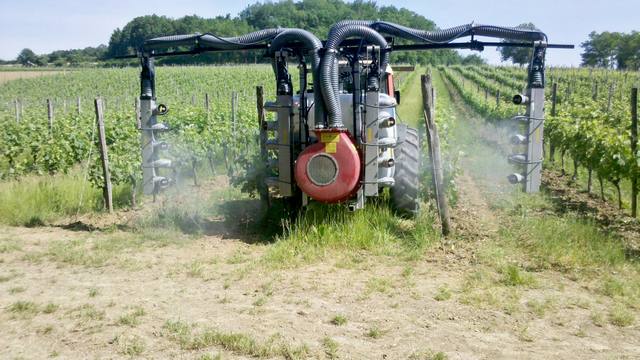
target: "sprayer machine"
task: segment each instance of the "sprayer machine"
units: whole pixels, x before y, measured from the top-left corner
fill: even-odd
[[[275,113],[275,121],[260,120],[260,155],[266,169],[261,186],[263,196],[288,198],[303,207],[313,200],[325,203],[344,203],[352,210],[364,208],[367,198],[378,197],[385,188],[389,188],[392,205],[400,214],[413,215],[418,212],[419,173],[421,154],[418,131],[398,122],[396,108],[400,101],[400,92],[394,88],[393,70],[388,61],[393,51],[416,51],[438,49],[469,49],[481,51],[487,46],[530,47],[532,52],[527,89],[513,100],[527,107],[525,115],[515,117],[523,124],[523,133],[516,137],[524,150],[511,156],[510,160],[520,165],[521,171],[508,177],[512,183],[521,183],[527,192],[536,192],[540,185],[545,75],[544,70],[545,50],[550,47],[565,48],[570,46],[548,44],[546,35],[538,30],[470,24],[437,31],[425,31],[383,21],[346,20],[336,23],[330,30],[326,40],[322,41],[309,31],[293,28],[266,29],[235,37],[222,37],[212,34],[174,35],[147,40],[135,56],[141,60],[141,125],[144,193],[154,194],[170,185],[172,180],[163,174],[162,168],[171,167],[171,161],[161,158],[160,153],[167,148],[158,135],[169,128],[156,118],[167,113],[167,106],[156,103],[154,58],[207,52],[261,50],[271,59],[276,83],[276,98],[264,103],[264,111]],[[476,36],[504,39],[500,42],[477,41]],[[293,84],[292,71],[299,71],[299,83]],[[469,36],[468,42],[454,42]],[[394,39],[405,39],[400,45]]]

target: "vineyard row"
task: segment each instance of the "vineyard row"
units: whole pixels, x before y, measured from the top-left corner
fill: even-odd
[[[552,162],[556,152],[560,151],[563,167],[565,154],[570,155],[574,162],[575,176],[579,167],[586,168],[588,175],[588,191],[591,191],[593,174],[601,184],[606,180],[617,189],[619,208],[623,207],[621,187],[624,180],[630,184],[630,204],[632,215],[636,215],[637,207],[638,177],[640,166],[640,156],[637,145],[637,88],[627,88],[627,95],[620,92],[616,97],[611,90],[603,94],[598,92],[598,86],[593,84],[610,84],[609,89],[620,88],[622,84],[632,84],[619,75],[610,75],[606,72],[606,78],[594,78],[589,81],[588,71],[578,72],[570,70],[570,75],[559,72],[553,74],[555,81],[551,83],[551,91],[547,91],[546,105],[545,139],[549,146],[548,156]],[[513,70],[487,69],[456,66],[449,68],[440,68],[445,77],[460,93],[467,103],[484,116],[490,119],[509,119],[523,109],[510,103],[510,96],[519,92],[526,84],[521,76],[513,76]],[[495,94],[495,101],[488,101],[488,93]],[[491,70],[495,75],[488,75]]]

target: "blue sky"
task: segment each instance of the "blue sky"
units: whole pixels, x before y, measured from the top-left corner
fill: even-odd
[[[107,44],[112,31],[118,27],[122,27],[132,18],[153,13],[175,17],[195,14],[205,17],[228,14],[235,15],[253,1],[179,0],[128,1],[124,0],[83,1],[61,0],[54,1],[40,0],[23,1],[15,0],[0,0],[2,11],[0,15],[0,59],[14,59],[22,48],[27,47],[38,53],[46,53],[54,50],[86,47]],[[591,31],[623,31],[640,30],[640,0],[599,1],[595,0],[494,0],[485,0],[489,5],[478,5],[479,1],[467,0],[452,1],[440,0],[379,0],[378,5],[392,4],[398,7],[406,7],[434,21],[441,28],[472,22],[499,25],[516,25],[523,22],[532,22],[548,34],[551,42],[575,44],[578,48],[574,50],[551,50],[548,55],[548,63],[555,65],[580,65],[580,45]],[[492,63],[500,63],[499,54],[493,49],[488,49],[480,54]]]

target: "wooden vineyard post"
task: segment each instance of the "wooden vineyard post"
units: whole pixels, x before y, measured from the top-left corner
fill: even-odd
[[[81,114],[81,98],[79,95],[77,98],[77,113],[79,117]]]
[[[437,129],[435,122],[435,106],[436,92],[432,85],[431,77],[428,75],[422,75],[422,92],[425,122],[426,124],[429,155],[433,177],[432,183],[442,227],[442,234],[445,236],[449,235],[451,231],[449,213],[443,177],[443,169],[440,148],[440,144]]]
[[[135,107],[136,123],[137,129],[140,130],[142,129],[141,112],[140,100],[139,97],[136,97],[135,100]]]
[[[267,139],[267,134],[265,113],[264,106],[264,90],[262,86],[256,86],[256,103],[260,135],[259,139],[260,143],[260,158],[263,164],[267,165],[268,159],[268,152],[266,147]],[[269,204],[269,190],[264,180],[258,184],[258,189],[260,196],[261,200],[268,204]]]
[[[633,217],[637,217],[638,174],[639,176],[637,152],[638,142],[638,114],[637,110],[638,100],[638,87],[633,87],[631,95],[631,115],[632,119],[631,132],[631,144],[630,144],[633,163],[631,183],[632,183],[631,213]]]
[[[47,104],[47,112],[48,124],[50,133],[52,133],[53,129],[53,120],[54,115],[53,110],[53,104],[51,100],[49,99],[46,100]]]
[[[103,197],[105,206],[110,213],[113,213],[112,191],[112,187],[109,168],[108,151],[106,141],[103,107],[102,99],[96,97],[95,102],[95,109],[99,140],[99,148],[103,171],[103,178],[104,182],[103,189]]]
[[[554,82],[552,86],[552,101],[551,116],[554,117],[556,116],[557,98],[557,83]],[[555,147],[554,143],[550,140],[549,149],[549,155],[551,163],[555,162],[554,161],[555,155]]]
[[[593,169],[591,165],[587,165],[588,174],[587,189],[587,193],[590,194],[592,189],[592,177]],[[598,82],[594,81],[593,85],[592,98],[593,102],[597,101],[598,95]]]
[[[426,127],[427,135],[428,152],[430,161],[430,165],[432,176],[432,184],[431,186],[434,192],[434,195],[438,193],[436,189],[437,185],[434,166],[433,159],[433,155],[429,130],[428,122],[429,116],[435,112],[432,108],[432,104],[431,97],[433,95],[432,91],[431,74],[421,76],[421,88],[423,100],[423,114],[425,118],[425,123]],[[438,198],[435,195],[434,198]]]
[[[607,107],[607,113],[610,113],[612,101],[612,99],[614,91],[614,85],[612,82],[609,86],[608,98]]]
[[[237,92],[233,91],[235,92],[232,92],[231,106],[232,110],[232,134],[235,140],[236,131],[237,113]]]
[[[500,104],[500,90],[497,90],[496,95],[496,108],[499,108]]]
[[[488,89],[485,88],[484,91],[485,107],[488,103],[488,99],[489,93]]]
[[[234,146],[234,151],[235,151],[233,160],[235,164],[235,162],[239,153],[237,149],[236,148],[237,130],[237,126],[238,118],[237,120],[238,98],[238,93],[234,91],[232,94],[232,139]]]
[[[136,208],[137,206],[137,198],[136,194],[137,188],[137,180],[135,176],[131,174],[129,177],[131,185],[131,204],[132,208]]]
[[[15,111],[16,123],[19,123],[20,121],[20,111],[19,106],[20,108],[19,100],[17,99],[14,100]]]
[[[214,151],[209,148],[207,151],[207,158],[211,171],[214,176],[216,175],[215,164],[213,152]],[[204,93],[204,105],[206,113],[207,119],[207,124],[210,120],[210,98],[208,93]]]
[[[553,83],[552,88],[552,101],[551,116],[556,116],[557,97],[557,83]]]

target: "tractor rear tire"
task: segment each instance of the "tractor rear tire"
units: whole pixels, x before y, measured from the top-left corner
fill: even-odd
[[[398,215],[406,217],[415,217],[419,211],[419,184],[420,162],[420,145],[418,131],[405,125],[401,124],[397,126],[398,136],[398,144],[395,149],[395,172],[394,176],[395,184],[390,190],[392,207]]]

